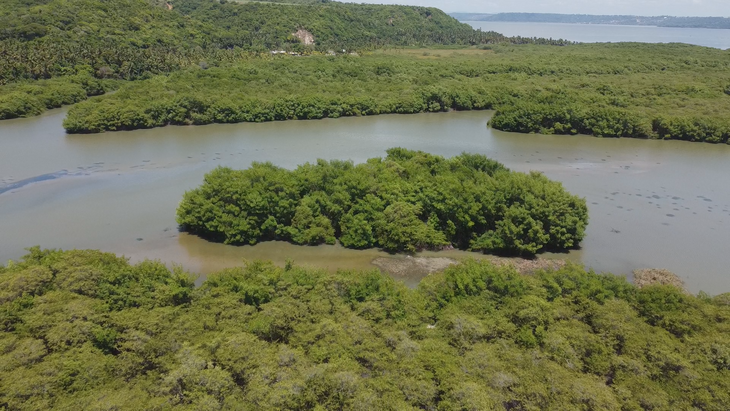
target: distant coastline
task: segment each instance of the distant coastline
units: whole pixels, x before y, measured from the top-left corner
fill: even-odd
[[[450,13],[449,15],[460,21],[528,22],[539,23],[599,24],[616,25],[629,25],[686,28],[697,28],[730,29],[730,18],[720,17],[691,17],[657,16],[613,15],[560,14],[548,13],[498,13],[494,14],[472,13]]]

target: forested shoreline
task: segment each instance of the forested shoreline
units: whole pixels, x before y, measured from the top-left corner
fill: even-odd
[[[688,295],[670,286],[635,287],[616,275],[591,273],[576,265],[523,277],[509,267],[496,267],[486,262],[468,261],[426,278],[414,291],[378,272],[342,271],[334,274],[289,264],[284,269],[262,261],[212,274],[196,289],[191,274],[151,261],[130,265],[126,259],[97,251],[59,251],[34,248],[21,260],[0,267],[0,406],[8,410],[89,409],[322,409],[367,410],[437,409],[442,410],[570,409],[629,410],[666,409],[725,410],[730,400],[730,300],[728,294],[713,297]]]
[[[598,136],[673,139],[718,143],[730,142],[730,81],[725,74],[730,66],[730,55],[725,51],[678,44],[573,44],[558,40],[507,38],[497,33],[476,31],[434,8],[366,5],[306,1],[296,5],[251,2],[238,4],[209,0],[176,0],[166,3],[132,0],[103,4],[89,0],[30,2],[12,1],[0,9],[0,20],[6,27],[0,34],[0,84],[0,119],[37,115],[47,109],[75,103],[63,124],[69,133],[91,133],[177,125],[331,118],[346,116],[484,109],[496,110],[490,126],[505,131],[552,134],[586,134]],[[294,31],[312,34],[313,44],[305,45]],[[306,57],[272,56],[269,51],[278,49]],[[116,94],[83,101],[114,89]]]
[[[563,47],[499,45],[484,49],[404,50],[381,51],[358,56],[257,59],[225,67],[189,70],[126,85],[115,94],[80,103],[69,111],[63,126],[71,133],[113,131],[176,125],[332,118],[344,116],[488,109],[497,110],[490,124],[500,130],[528,133],[559,134],[586,134],[598,136],[673,139],[727,144],[730,134],[730,122],[725,114],[730,108],[730,85],[725,74],[730,65],[730,55],[724,51],[679,44],[657,45],[626,43],[578,45]]]
[[[333,244],[338,240],[344,247],[360,249],[376,247],[393,252],[412,252],[424,249],[456,248],[530,256],[547,250],[560,251],[577,248],[583,238],[588,219],[586,201],[566,192],[560,183],[551,181],[539,173],[513,173],[501,164],[482,155],[464,153],[449,159],[418,151],[394,148],[387,150],[386,158],[373,158],[358,166],[348,161],[319,161],[315,164],[304,164],[291,171],[266,163],[255,163],[248,169],[238,171],[220,167],[207,174],[201,186],[185,193],[177,211],[177,221],[182,229],[210,240],[239,245],[271,240],[283,240],[306,245]]]

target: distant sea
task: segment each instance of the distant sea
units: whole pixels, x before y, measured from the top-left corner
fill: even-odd
[[[537,37],[549,38],[591,43],[600,42],[632,42],[663,43],[678,42],[722,49],[730,49],[730,29],[679,28],[644,26],[552,23],[502,22],[464,21],[476,29],[480,28],[484,31],[495,31],[508,36]]]

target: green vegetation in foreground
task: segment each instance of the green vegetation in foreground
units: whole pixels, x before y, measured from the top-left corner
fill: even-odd
[[[391,251],[412,251],[425,248],[435,249],[452,246],[466,249],[530,255],[546,250],[563,250],[577,247],[583,237],[588,217],[585,201],[566,192],[560,183],[551,181],[539,173],[524,174],[510,171],[501,164],[482,155],[466,154],[447,159],[422,152],[393,148],[384,159],[374,158],[356,166],[352,162],[319,160],[316,164],[304,164],[291,172],[268,163],[254,163],[249,169],[238,171],[220,167],[207,174],[203,186],[186,193],[177,211],[177,221],[183,229],[211,240],[234,244],[253,244],[265,240],[284,240],[299,244],[335,243],[336,238],[346,247],[355,248],[379,247]]]
[[[730,296],[694,297],[666,285],[638,289],[617,276],[595,274],[575,265],[527,276],[483,262],[469,261],[426,278],[415,291],[376,271],[330,273],[292,266],[281,269],[261,261],[213,274],[198,289],[184,272],[149,261],[130,266],[125,259],[96,251],[43,251],[34,247],[22,261],[0,268],[0,405],[8,410],[89,409],[218,409],[447,410],[687,410],[726,411],[730,398]]]
[[[490,50],[395,50],[360,56],[259,59],[220,68],[188,70],[127,85],[115,94],[80,103],[70,110],[64,126],[70,133],[155,127],[170,124],[198,124],[301,119],[392,113],[412,113],[450,110],[497,109],[490,125],[505,131],[674,139],[726,143],[730,135],[730,76],[730,52],[680,44],[641,44],[623,43],[574,45],[563,47],[528,45],[499,45]]]

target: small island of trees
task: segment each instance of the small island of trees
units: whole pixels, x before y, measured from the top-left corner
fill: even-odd
[[[356,165],[348,161],[319,161],[315,164],[305,164],[291,171],[266,163],[255,163],[248,169],[240,171],[220,167],[207,174],[202,186],[186,193],[177,211],[177,221],[183,229],[211,240],[232,244],[253,244],[267,240],[284,240],[299,244],[339,243],[350,248],[378,247],[390,251],[408,251],[454,247],[519,255],[530,255],[547,250],[563,250],[577,247],[582,239],[587,222],[587,207],[584,200],[566,192],[560,183],[551,181],[541,174],[512,172],[499,163],[482,155],[465,153],[449,159],[418,151],[394,148],[387,151],[387,157],[369,159],[366,163]]]

